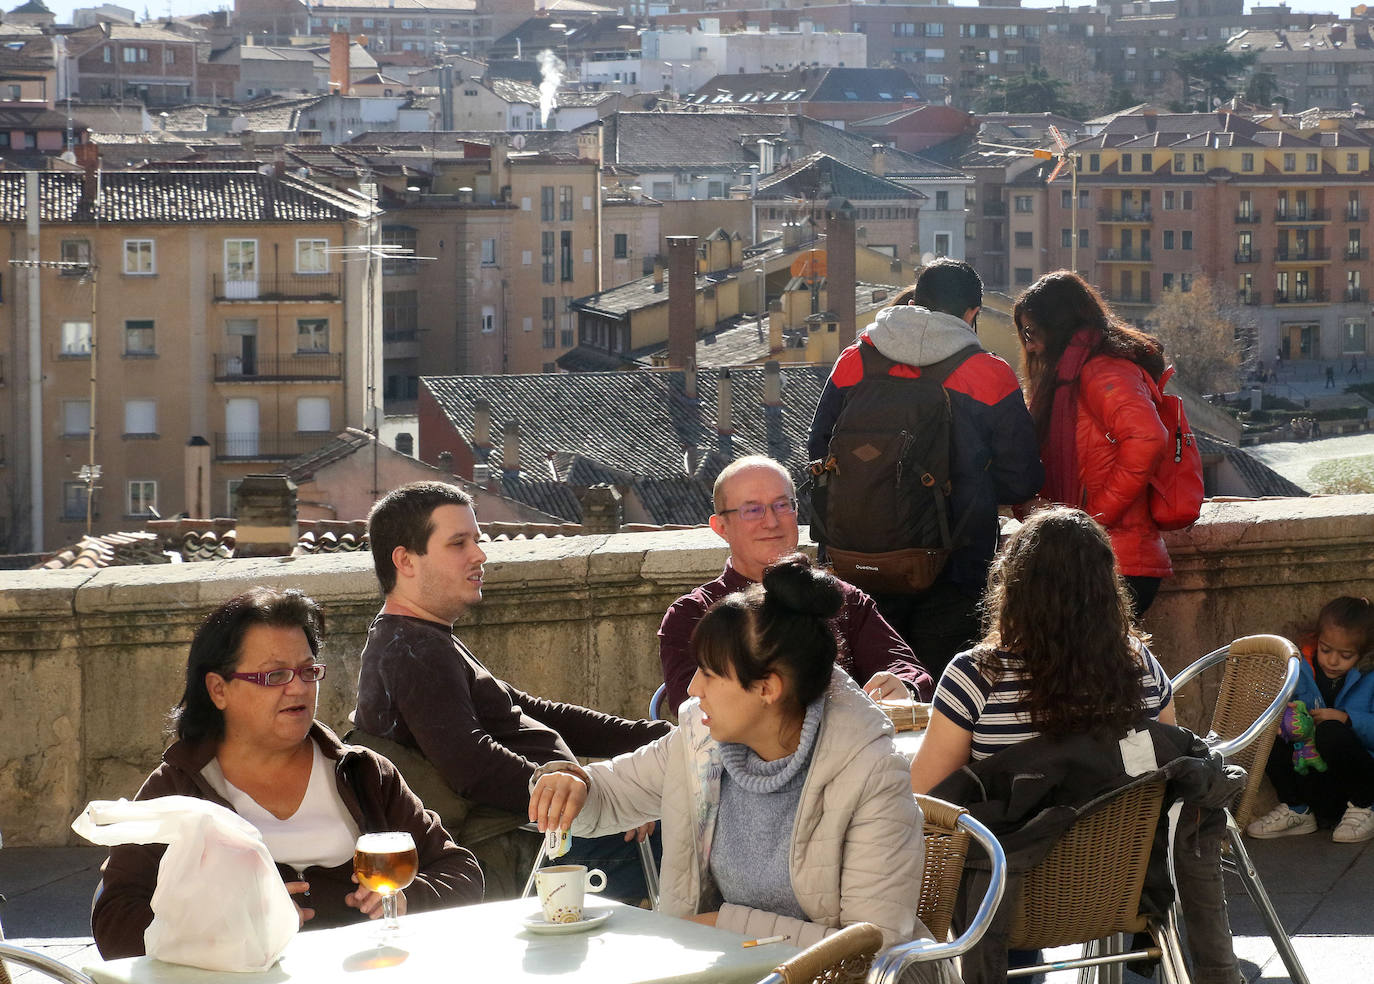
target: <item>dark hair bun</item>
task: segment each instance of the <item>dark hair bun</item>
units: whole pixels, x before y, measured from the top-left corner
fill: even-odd
[[[779,560],[765,569],[762,582],[767,603],[798,614],[809,615],[824,619],[830,618],[839,612],[843,599],[837,580],[825,570],[815,567],[805,554],[795,553]]]

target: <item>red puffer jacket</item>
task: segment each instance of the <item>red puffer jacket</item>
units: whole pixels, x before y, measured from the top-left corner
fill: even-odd
[[[1150,516],[1146,494],[1148,483],[1168,445],[1169,435],[1154,405],[1144,370],[1130,360],[1098,354],[1087,361],[1080,373],[1076,444],[1081,483],[1084,490],[1084,508],[1108,529],[1120,570],[1126,576],[1166,577],[1173,572],[1161,534]]]

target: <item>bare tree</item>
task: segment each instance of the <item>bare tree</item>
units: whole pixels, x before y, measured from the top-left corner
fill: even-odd
[[[1164,342],[1166,359],[1175,366],[1180,380],[1201,393],[1225,392],[1236,389],[1240,382],[1243,369],[1251,356],[1255,327],[1241,309],[1229,303],[1222,291],[1207,277],[1197,277],[1187,291],[1174,288],[1163,291],[1159,302],[1152,311],[1149,327]]]

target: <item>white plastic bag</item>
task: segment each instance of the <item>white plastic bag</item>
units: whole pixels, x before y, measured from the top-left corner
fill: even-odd
[[[237,814],[213,802],[186,796],[170,796],[140,801],[92,801],[71,825],[85,839],[101,845],[164,843],[168,845],[159,866],[157,886],[150,902],[154,918],[145,932],[146,954],[164,961],[217,971],[250,972],[269,970],[299,929],[297,910],[256,827]]]

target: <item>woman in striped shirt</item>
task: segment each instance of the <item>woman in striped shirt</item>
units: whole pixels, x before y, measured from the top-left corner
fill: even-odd
[[[988,615],[982,645],[957,656],[945,670],[936,689],[928,730],[911,768],[912,790],[924,794],[962,766],[1037,735],[1066,736],[1088,732],[1121,733],[1145,715],[1173,725],[1172,691],[1167,675],[1145,645],[1148,637],[1132,625],[1130,600],[1115,564],[1110,541],[1103,527],[1079,508],[1055,507],[1036,512],[1016,532],[990,572],[985,604]]]

